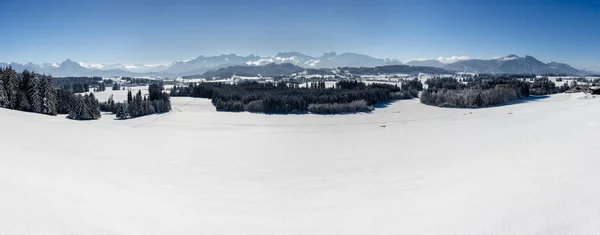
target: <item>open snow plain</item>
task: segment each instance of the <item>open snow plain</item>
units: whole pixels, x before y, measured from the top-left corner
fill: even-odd
[[[128,234],[479,234],[600,234],[600,137],[600,98],[585,98],[583,94],[557,94],[544,99],[531,99],[516,104],[484,109],[450,109],[425,106],[414,100],[396,102],[367,114],[325,116],[313,115],[268,115],[244,113],[217,113],[207,99],[173,98],[173,112],[123,121],[113,120],[114,116],[105,115],[98,121],[70,121],[63,116],[53,117],[0,109],[0,234]]]

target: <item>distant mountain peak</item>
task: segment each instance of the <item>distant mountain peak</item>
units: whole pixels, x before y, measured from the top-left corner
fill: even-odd
[[[337,55],[337,53],[335,52],[329,52],[331,53],[326,53],[322,56],[327,58],[336,57]]]
[[[416,66],[423,66],[430,67],[443,68],[446,64],[443,63],[436,59],[415,59],[417,60],[412,60],[406,63],[407,65]]]
[[[583,72],[565,64],[564,65],[557,63],[545,63],[538,60],[532,56],[528,55],[522,57],[512,54],[505,57],[489,60],[465,60],[452,63],[445,66],[446,69],[457,71],[500,74],[506,73],[507,74],[522,74],[526,73],[541,74],[559,73],[566,74],[582,74]]]
[[[313,57],[297,52],[280,52],[276,54],[275,57],[286,58],[295,57],[305,59],[313,58]]]

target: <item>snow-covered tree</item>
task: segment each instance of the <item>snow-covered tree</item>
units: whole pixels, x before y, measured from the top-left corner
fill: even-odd
[[[88,95],[81,96],[83,95],[74,95],[74,103],[69,113],[68,118],[76,120],[91,120],[100,118],[100,111],[99,104],[96,98],[92,94]]]
[[[5,90],[7,94],[8,101],[8,105],[5,107],[12,109],[16,109],[18,105],[18,91],[19,85],[18,80],[18,76],[16,72],[12,67],[7,67],[9,68],[5,69],[2,78],[4,82]]]
[[[4,80],[2,79],[1,78],[2,77],[4,73],[4,69],[0,67],[0,107],[6,107],[6,106],[8,103],[8,98],[7,94],[5,90]]]

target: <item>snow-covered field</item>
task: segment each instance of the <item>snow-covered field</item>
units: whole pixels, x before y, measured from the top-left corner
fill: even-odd
[[[118,122],[108,115],[97,121],[81,122],[68,120],[63,116],[53,117],[0,109],[0,234],[145,234],[493,234],[600,234],[600,155],[598,151],[600,144],[600,98],[586,98],[581,94],[558,94],[545,99],[531,99],[516,104],[484,109],[450,109],[425,106],[414,100],[395,102],[370,114],[324,116],[314,115],[268,115],[244,113],[217,113],[207,99],[173,98],[174,112]]]

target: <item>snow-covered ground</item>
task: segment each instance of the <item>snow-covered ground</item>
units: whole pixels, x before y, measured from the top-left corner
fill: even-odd
[[[558,94],[545,99],[531,99],[516,104],[484,109],[449,109],[421,105],[417,99],[392,103],[369,114],[323,116],[317,115],[271,115],[217,112],[207,99],[173,98],[174,112],[121,121],[107,114],[100,120],[83,122],[68,120],[64,116],[52,117],[0,108],[0,234],[129,234],[495,234],[600,234],[600,183],[599,159],[600,98],[586,98],[581,94]]]

